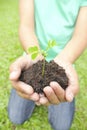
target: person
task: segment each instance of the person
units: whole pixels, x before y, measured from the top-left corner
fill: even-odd
[[[49,121],[51,125],[54,130],[69,130],[71,126],[73,120],[75,108],[75,99],[74,97],[78,94],[79,90],[79,86],[77,73],[76,72],[75,67],[73,67],[74,62],[75,62],[85,49],[87,46],[87,11],[87,0],[77,0],[79,1],[73,0],[62,1],[58,0],[43,0],[45,1],[39,0],[20,0],[19,6],[20,10],[20,16],[19,37],[22,45],[26,53],[27,54],[20,57],[11,65],[10,70],[10,78],[13,88],[11,92],[11,94],[8,106],[8,114],[11,121],[15,124],[21,124],[25,122],[25,121],[29,119],[34,109],[35,105],[44,105],[48,107],[48,113]],[[40,60],[44,59],[41,55],[37,57],[34,61],[31,58],[30,54],[27,53],[28,48],[35,45],[39,48],[45,49],[47,44],[49,40],[55,40],[58,44],[59,42],[59,46],[52,48],[49,52],[49,54],[46,59],[48,61],[53,60],[58,64],[64,68],[67,75],[69,79],[69,84],[66,90],[64,91],[58,83],[54,81],[50,82],[50,84],[43,89],[45,95],[38,94],[34,92],[32,86],[28,85],[21,81],[19,81],[19,78],[22,70],[27,68]]]

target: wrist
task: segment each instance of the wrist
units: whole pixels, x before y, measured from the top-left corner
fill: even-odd
[[[64,55],[59,54],[59,55],[55,57],[54,61],[60,63],[61,64],[62,63],[63,65],[63,62],[68,64],[72,64],[74,63],[70,61],[72,60],[68,60],[70,59]]]
[[[76,59],[75,56],[65,49],[62,51],[60,51],[62,52],[55,57],[55,58],[59,60],[64,61],[68,63],[73,64],[74,63]]]

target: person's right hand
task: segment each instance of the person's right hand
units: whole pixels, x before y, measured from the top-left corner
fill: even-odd
[[[21,97],[35,101],[35,102],[39,100],[39,94],[35,93],[33,89],[30,85],[23,83],[25,82],[19,81],[20,74],[21,76],[21,71],[28,68],[30,66],[31,66],[39,60],[41,59],[42,61],[42,57],[37,58],[39,57],[37,57],[34,61],[32,61],[30,56],[28,55],[24,55],[26,56],[22,56],[15,61],[10,67],[10,78],[13,88],[15,88],[17,92]]]

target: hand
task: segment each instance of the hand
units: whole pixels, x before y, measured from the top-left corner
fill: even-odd
[[[58,64],[64,68],[69,80],[69,84],[66,90],[62,89],[60,85],[56,82],[55,81],[50,83],[51,84],[43,89],[45,90],[43,90],[46,96],[47,97],[43,96],[39,98],[41,99],[36,103],[39,104],[47,105],[52,104],[59,104],[60,102],[64,102],[66,101],[71,102],[75,96],[76,96],[79,91],[79,87],[78,78],[77,74],[73,66],[70,62],[66,61],[65,61],[61,58],[55,58],[54,61]]]
[[[63,90],[60,85],[56,82],[54,81],[55,82],[51,82],[49,86],[47,86],[43,89],[44,93],[43,95],[40,95],[40,99],[35,103],[38,105],[42,105],[49,106],[51,104],[55,104],[55,105],[60,103],[61,102],[65,101],[64,100],[64,95],[65,97],[64,93],[65,94],[64,88]]]
[[[43,58],[39,57],[38,59],[38,56],[36,60],[32,61],[30,56],[28,55],[24,55],[26,56],[23,56],[17,59],[10,67],[10,79],[13,87],[15,88],[19,95],[23,97],[23,98],[30,99],[34,101],[40,100],[39,99],[39,94],[35,93],[33,89],[30,85],[28,85],[21,81],[19,81],[19,78],[22,70],[25,69],[26,69],[30,66],[31,66],[39,60]]]
[[[78,76],[76,71],[73,65],[71,65],[73,64],[66,60],[62,60],[64,59],[60,57],[61,58],[55,58],[54,61],[65,69],[66,74],[69,80],[69,84],[65,92],[65,101],[67,101],[71,102],[76,95],[77,95],[79,91],[79,87]]]

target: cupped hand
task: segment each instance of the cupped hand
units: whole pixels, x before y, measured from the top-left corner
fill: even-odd
[[[63,58],[58,58],[58,57],[54,59],[54,62],[63,67],[63,69],[65,69],[66,74],[68,77],[69,81],[68,88],[67,86],[66,90],[62,89],[62,88],[58,83],[54,81],[50,82],[50,85],[45,87],[43,91],[44,91],[45,97],[44,95],[40,97],[39,101],[35,103],[40,104],[46,105],[55,104],[59,104],[61,102],[69,102],[73,101],[73,98],[77,95],[79,91],[79,87],[78,76],[76,71],[72,64],[68,61],[61,59]]]
[[[55,104],[56,105],[60,103],[61,102],[65,101],[65,92],[63,88],[62,90],[62,87],[57,83],[58,82],[52,81],[49,86],[47,86],[43,89],[44,93],[45,94],[41,95],[39,100],[37,100],[39,101],[35,103],[38,105],[42,105],[49,106],[51,104]]]
[[[22,56],[15,61],[10,67],[10,78],[12,85],[16,90],[17,92],[21,97],[35,101],[38,101],[39,99],[39,94],[35,93],[32,87],[32,86],[29,85],[19,80],[20,74],[21,76],[21,71],[28,68],[30,66],[31,66],[39,60],[42,60],[42,57],[40,57],[36,59],[33,61],[32,61],[30,56],[28,55],[24,55],[26,56]]]
[[[73,67],[72,63],[68,62],[70,61],[65,60],[64,61],[62,57],[62,59],[57,57],[57,58],[54,59],[54,61],[65,69],[65,72],[69,80],[69,82],[68,86],[65,91],[65,101],[67,101],[71,102],[76,95],[77,95],[79,91],[79,87],[78,76],[74,66]]]

